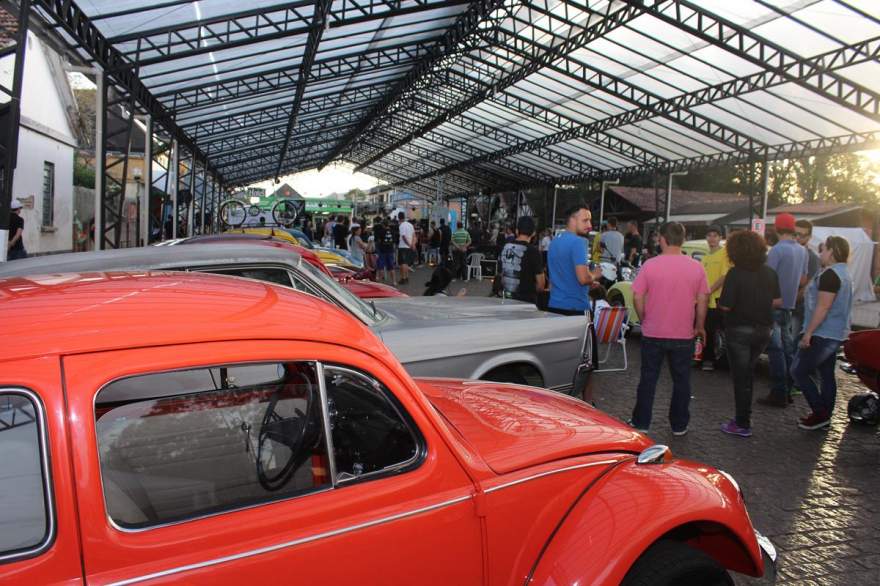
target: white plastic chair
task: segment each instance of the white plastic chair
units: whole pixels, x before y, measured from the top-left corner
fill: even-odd
[[[482,261],[485,255],[481,253],[472,253],[467,258],[467,280],[470,280],[474,274],[478,280],[482,280]]]

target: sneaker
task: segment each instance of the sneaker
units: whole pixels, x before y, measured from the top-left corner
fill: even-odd
[[[686,435],[688,433],[688,429],[686,426],[684,429],[680,430],[677,431],[673,429],[672,432],[673,436],[678,436],[678,437]]]
[[[767,396],[757,399],[757,403],[762,405],[780,408],[784,408],[788,406],[788,400],[784,398],[782,399],[777,398],[771,395],[767,395]]]
[[[727,434],[734,435],[747,438],[752,436],[751,428],[741,427],[737,424],[735,419],[733,419],[720,427],[721,431]]]
[[[830,417],[828,416],[815,413],[812,413],[804,417],[800,418],[798,425],[799,428],[807,430],[817,430],[829,427],[830,425]]]
[[[634,424],[632,419],[629,419],[625,421],[626,425],[627,425],[638,431],[642,433],[647,433],[650,431],[646,428],[640,428],[638,427]]]
[[[792,387],[789,394],[790,397],[800,395],[802,395],[802,391],[798,388],[796,387]]]
[[[714,371],[714,363],[711,361],[705,361],[702,363],[701,370],[704,371]]]

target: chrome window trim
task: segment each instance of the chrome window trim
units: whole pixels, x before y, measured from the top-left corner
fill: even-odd
[[[387,397],[388,393],[382,390],[383,385],[370,374],[332,363],[326,363],[314,358],[293,361],[314,364],[319,381],[319,391],[322,396],[322,416],[327,439],[328,452],[331,474],[331,482],[329,486],[304,493],[223,510],[192,517],[157,524],[146,527],[128,528],[121,526],[112,519],[108,510],[103,474],[98,453],[98,475],[105,518],[109,526],[122,533],[135,534],[251,509],[331,491],[339,486],[332,441],[332,431],[329,425],[329,411],[325,400],[326,394],[325,367],[347,371],[365,379]],[[397,465],[359,476],[342,482],[347,485],[352,484],[381,475],[397,472],[422,461],[427,453],[427,443],[414,421],[402,411],[396,400],[388,400],[407,427],[416,442],[417,450],[414,457]],[[232,364],[241,366],[263,364],[292,362],[288,359],[267,359],[261,360],[216,363],[194,367],[164,369],[143,373],[119,376],[100,386],[92,398],[92,418],[96,412],[97,396],[105,389],[112,384],[129,378],[185,371],[227,367]],[[95,447],[99,446],[97,434],[97,422],[95,418],[94,433]]]
[[[105,519],[112,528],[122,533],[135,534],[177,525],[274,504],[330,491],[335,487],[332,483],[325,487],[316,489],[299,494],[281,497],[273,500],[268,500],[200,515],[156,524],[145,527],[124,527],[120,525],[110,516],[107,504],[106,493],[100,457],[98,452],[98,476],[99,480]],[[226,362],[209,365],[183,368],[175,368],[122,376],[113,379],[100,387],[95,393],[92,399],[92,418],[96,411],[97,397],[105,388],[114,383],[131,378],[185,371],[227,367],[231,364]],[[233,366],[240,366],[293,362],[311,363],[315,366],[317,375],[319,361],[313,358],[297,360],[272,359],[235,362]],[[99,439],[97,435],[97,420],[94,419],[95,447],[99,448]],[[332,460],[332,454],[328,454],[328,458]],[[171,397],[176,395],[168,395],[161,398]]]
[[[406,460],[379,470],[360,475],[352,478],[343,479],[338,482],[340,486],[354,483],[379,476],[394,473],[410,467],[421,462],[427,452],[427,447],[423,436],[418,428],[408,415],[401,410],[393,393],[385,391],[382,384],[376,378],[361,371],[332,363],[322,365],[322,369],[343,371],[365,380],[371,386],[384,396],[408,430],[416,445],[415,455]],[[331,455],[331,459],[335,459],[335,455]],[[389,393],[394,399],[389,398]]]
[[[326,385],[324,367],[322,362],[316,361],[316,375],[318,379],[319,390],[322,409],[322,418],[325,431],[325,435],[327,454],[329,464],[331,481],[331,486],[335,488],[338,482],[335,459],[335,454],[332,435],[332,430],[329,413],[329,406]]]
[[[488,494],[524,483],[548,476],[570,471],[588,468],[597,466],[614,464],[620,461],[619,459],[611,459],[574,465],[543,472],[505,483],[485,489],[484,493]]]
[[[28,389],[20,387],[0,387],[0,397],[7,395],[17,395],[26,397],[34,406],[37,417],[40,462],[43,484],[43,500],[46,517],[46,532],[44,538],[38,543],[28,549],[5,554],[0,551],[0,564],[41,555],[51,547],[56,537],[56,519],[55,514],[54,491],[52,480],[50,455],[48,445],[48,434],[46,426],[46,410],[39,396],[34,392]]]
[[[377,519],[332,530],[239,553],[192,564],[171,568],[158,572],[142,575],[111,583],[107,586],[122,586],[165,577],[184,572],[199,569],[252,557],[325,539],[414,516],[467,501],[472,499],[473,495],[469,494],[444,501]]]

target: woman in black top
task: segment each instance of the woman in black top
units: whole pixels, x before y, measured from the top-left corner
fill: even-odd
[[[723,311],[728,361],[734,386],[735,406],[735,418],[720,427],[723,432],[744,437],[752,436],[750,415],[752,402],[753,371],[758,358],[767,346],[773,322],[772,309],[781,305],[782,301],[777,274],[766,265],[766,244],[763,238],[755,232],[745,230],[733,233],[726,243],[727,253],[733,267],[726,275],[718,305]]]

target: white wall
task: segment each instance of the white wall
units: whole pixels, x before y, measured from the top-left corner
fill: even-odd
[[[25,223],[24,238],[25,247],[29,254],[72,250],[73,198],[73,163],[74,151],[71,147],[22,126],[19,133],[19,155],[14,177],[13,196],[22,199],[33,197],[33,208],[23,208],[21,214]],[[55,187],[54,210],[52,227],[41,227],[43,210],[43,172],[44,162],[54,163],[55,169]]]
[[[14,176],[13,197],[25,200],[33,196],[33,207],[23,209],[21,215],[25,222],[24,245],[30,254],[72,250],[73,165],[75,139],[69,124],[64,102],[60,96],[59,85],[67,83],[64,73],[53,67],[49,51],[33,33],[29,33],[24,72],[17,165]],[[53,222],[51,226],[42,227],[42,186],[44,161],[55,165],[55,189]],[[11,86],[14,57],[10,56],[0,62],[0,79]]]

